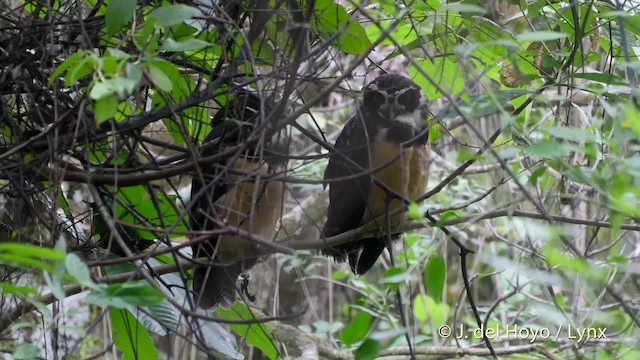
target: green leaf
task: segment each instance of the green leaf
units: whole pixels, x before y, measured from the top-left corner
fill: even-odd
[[[441,125],[438,123],[434,123],[429,129],[429,140],[431,143],[435,143],[438,139],[442,137]]]
[[[41,351],[40,348],[32,344],[22,344],[17,346],[12,354],[13,359],[17,360],[38,359],[40,356]]]
[[[122,50],[115,48],[111,48],[111,46],[108,50],[109,55],[115,59],[119,60],[132,58],[132,56],[126,52]]]
[[[389,269],[385,271],[384,276],[379,282],[381,284],[385,284],[389,285],[393,289],[397,288],[399,285],[409,281],[410,279],[410,274],[404,269],[399,267],[395,267]]]
[[[139,311],[138,308],[130,307],[128,309],[145,328],[161,336],[167,335],[167,329],[174,331],[178,328],[180,321],[180,315],[175,308],[169,301],[165,299],[160,304],[147,306],[141,308],[146,311]]]
[[[190,19],[194,16],[202,14],[199,9],[185,5],[179,4],[177,5],[170,5],[161,7],[154,10],[149,14],[150,18],[156,19],[156,24],[159,26],[169,26],[181,23],[186,20]]]
[[[241,360],[245,357],[236,350],[238,347],[236,337],[226,328],[217,323],[211,322],[204,322],[201,328],[203,339],[208,348],[214,351],[218,355],[217,353],[224,355],[222,358],[238,359]]]
[[[371,45],[371,43],[363,27],[357,20],[347,13],[342,5],[336,3],[332,0],[316,0],[313,16],[311,20],[311,25],[314,30],[322,40],[327,40],[332,37],[337,33],[339,34],[332,44],[342,51],[352,54],[363,54],[366,49]],[[342,30],[345,25],[346,29]]]
[[[593,280],[596,280],[602,282],[606,279],[607,275],[606,271],[602,271],[602,268],[597,268],[590,264],[585,260],[581,258],[577,258],[563,253],[553,246],[546,246],[542,249],[547,261],[550,265],[559,267],[561,269],[570,271],[581,275]]]
[[[564,145],[564,144],[549,140],[544,140],[531,146],[523,151],[528,155],[537,156],[543,158],[555,159],[564,157],[568,153],[568,149]]]
[[[468,101],[462,101],[457,104],[463,114],[460,114],[457,109],[450,105],[448,105],[439,112],[435,118],[436,121],[455,117],[459,115],[473,116],[475,118],[483,117],[497,113],[505,109],[509,109],[511,101],[525,95],[530,94],[530,92],[525,90],[500,90],[502,91],[490,92],[480,95],[469,97]]]
[[[37,295],[40,293],[32,287],[28,286],[16,286],[10,283],[6,282],[0,282],[0,293],[15,296],[21,298],[25,298],[29,295]]]
[[[0,253],[9,253],[25,257],[40,258],[51,260],[63,260],[65,257],[65,253],[53,249],[36,246],[27,244],[19,243],[0,243]]]
[[[551,127],[546,131],[554,137],[568,140],[577,141],[582,141],[587,142],[596,140],[596,135],[589,131],[585,130],[567,127]]]
[[[562,32],[546,31],[536,31],[534,32],[524,32],[516,35],[516,39],[520,41],[532,41],[530,42],[539,41],[546,41],[557,40],[562,39],[567,37],[567,34]]]
[[[430,259],[427,264],[425,269],[424,276],[424,283],[428,293],[432,298],[437,299],[441,298],[444,286],[446,275],[446,265],[443,257],[437,256]]]
[[[105,19],[107,31],[107,35],[111,36],[124,27],[133,17],[137,2],[134,0],[112,0],[107,3],[107,9]]]
[[[455,96],[463,90],[464,86],[464,79],[461,72],[458,68],[458,64],[451,59],[444,57],[433,58],[433,62],[429,59],[418,60],[417,64],[419,64],[420,68],[411,65],[409,69],[409,77],[419,85],[423,90],[428,99],[435,99],[445,95],[438,90],[438,87],[447,93]]]
[[[110,95],[102,97],[96,101],[94,111],[94,119],[98,125],[109,119],[113,118],[117,111],[119,102],[117,98],[114,94],[110,94]]]
[[[407,213],[407,214],[411,219],[416,220],[420,220],[424,219],[424,214],[417,203],[412,202],[409,206]]]
[[[585,79],[593,81],[607,84],[612,85],[625,86],[629,86],[629,82],[623,78],[612,74],[591,72],[592,73],[578,73],[570,74],[570,77],[575,78]]]
[[[425,323],[428,319],[428,315],[426,309],[426,305],[424,304],[425,300],[424,301],[425,296],[423,295],[417,295],[414,300],[413,303],[413,309],[414,317],[421,323]]]
[[[127,360],[142,359],[157,360],[159,357],[153,341],[146,330],[135,318],[128,310],[122,310],[114,308],[109,309],[112,326],[112,337],[115,345],[122,353],[122,359]]]
[[[65,261],[65,267],[68,274],[72,276],[83,286],[90,288],[94,288],[96,285],[91,278],[91,276],[88,268],[86,265],[76,254],[71,253],[67,255]]]
[[[179,217],[184,216],[175,206],[176,196],[158,192],[149,193],[147,186],[139,185],[137,186],[121,187],[112,191],[117,192],[116,212],[118,220],[131,224],[140,225],[150,228],[165,228],[170,224],[178,220]],[[154,240],[158,238],[158,232],[143,230],[137,230],[135,234],[139,239],[150,240]],[[174,237],[185,236],[179,232],[187,229],[188,217],[183,217],[181,222],[175,227],[176,233],[169,234],[170,237]],[[156,199],[151,199],[152,195]]]
[[[41,261],[38,259],[34,259],[18,255],[5,253],[0,253],[0,264],[10,265],[24,268],[33,267],[47,271],[51,271],[52,269],[50,265]]]
[[[74,84],[81,79],[88,75],[92,73],[96,64],[98,60],[93,54],[91,54],[70,67],[65,77],[65,86],[70,86]]]
[[[153,82],[156,86],[159,89],[166,92],[170,92],[173,86],[173,83],[169,77],[158,67],[150,63],[148,67],[149,69],[149,74]]]
[[[198,50],[207,47],[211,45],[210,43],[202,40],[196,39],[191,38],[184,41],[178,42],[173,39],[169,38],[163,43],[162,48],[163,50],[177,52],[189,51]]]
[[[263,323],[254,323],[252,324],[229,324],[229,327],[237,334],[245,338],[250,344],[259,349],[270,359],[277,359],[279,356],[278,351],[274,344],[273,337]],[[255,317],[247,306],[239,302],[237,302],[231,309],[216,308],[216,312],[222,319],[237,320],[246,320],[248,321],[255,320]]]
[[[133,81],[137,84],[139,84],[142,78],[143,73],[142,69],[139,64],[129,63],[128,62],[125,66],[126,73],[127,77],[128,78]]]
[[[140,307],[158,304],[165,299],[165,295],[143,282],[128,282],[130,283],[114,284],[104,286],[100,286],[89,293],[84,299],[84,301],[90,303],[102,306],[111,306],[119,308],[126,308],[129,306]]]
[[[50,87],[53,83],[61,74],[74,65],[77,65],[80,59],[88,53],[84,50],[79,50],[58,66],[49,78],[48,83]]]
[[[365,360],[376,359],[378,354],[384,349],[381,343],[375,340],[371,339],[366,339],[358,348],[354,353],[355,360]]]
[[[360,312],[354,318],[340,333],[339,338],[345,345],[349,346],[364,338],[368,332],[370,328],[371,324],[371,317],[368,313]]]
[[[459,3],[453,3],[447,4],[439,8],[438,11],[442,12],[445,11],[464,13],[483,14],[486,12],[486,9],[476,5],[470,4],[466,4],[458,2]]]
[[[450,308],[446,303],[439,303],[429,296],[423,295],[419,295],[414,298],[413,307],[414,315],[420,322],[426,322],[429,318],[433,329],[436,329],[445,324],[449,316]]]
[[[90,98],[95,99],[93,100],[98,100],[111,94],[115,91],[106,81],[99,81],[101,82],[97,82],[93,85],[91,90],[89,94]]]

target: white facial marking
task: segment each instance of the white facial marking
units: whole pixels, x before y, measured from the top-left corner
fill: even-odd
[[[418,108],[413,111],[413,112],[396,116],[394,120],[401,123],[407,124],[411,126],[415,129],[419,129],[422,128],[423,123],[426,119],[423,119],[423,113],[422,109]]]

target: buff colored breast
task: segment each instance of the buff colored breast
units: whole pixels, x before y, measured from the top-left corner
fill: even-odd
[[[402,149],[399,145],[385,140],[387,131],[381,130],[371,147],[371,161],[374,169],[388,163],[388,165],[374,173],[374,176],[392,190],[411,201],[415,200],[426,192],[429,175],[429,164],[430,148],[428,144],[409,148]],[[367,201],[368,207],[363,218],[363,224],[385,214],[386,191],[373,183]],[[390,202],[390,212],[402,207],[402,201],[395,199]]]
[[[235,174],[231,176],[235,183],[227,194],[216,203],[219,215],[230,226],[237,227],[252,234],[267,240],[273,240],[275,236],[277,223],[281,216],[284,187],[283,183],[278,181],[262,181],[259,176],[268,174],[268,166],[264,163],[256,163],[240,159],[234,163],[234,169],[248,175],[241,175]],[[230,264],[248,258],[255,258],[259,246],[250,240],[241,236],[231,235],[221,235],[218,240],[216,253],[221,264]]]

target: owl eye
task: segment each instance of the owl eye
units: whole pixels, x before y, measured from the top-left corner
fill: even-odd
[[[385,103],[386,101],[386,97],[381,93],[376,91],[371,94],[371,102],[379,107],[381,105]]]
[[[418,107],[420,98],[420,94],[416,91],[412,89],[405,92],[398,96],[397,100],[397,104],[402,106],[408,110],[412,110]]]

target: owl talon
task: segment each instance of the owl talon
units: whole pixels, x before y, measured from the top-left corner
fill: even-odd
[[[256,298],[256,296],[249,293],[249,292],[248,288],[250,275],[246,273],[244,273],[240,275],[240,281],[241,291],[243,295],[245,295],[250,302],[255,302]]]

